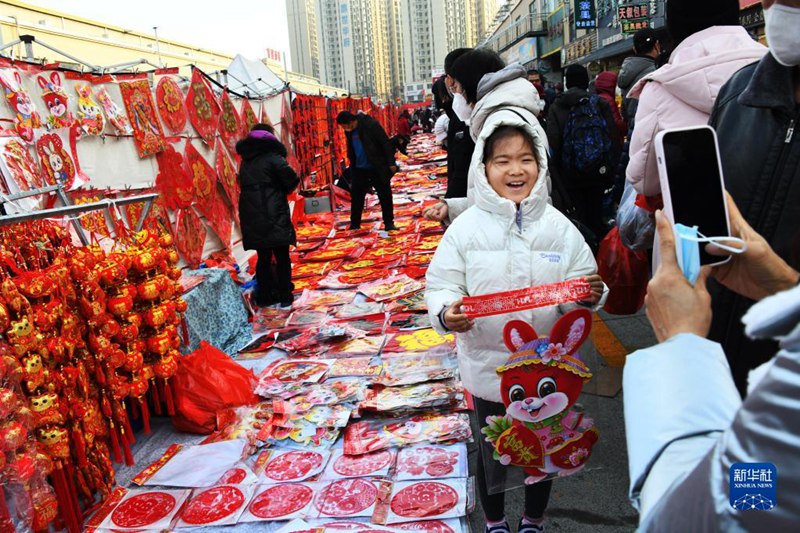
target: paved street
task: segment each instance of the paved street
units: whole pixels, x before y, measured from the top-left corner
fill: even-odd
[[[584,394],[582,401],[588,414],[594,419],[601,434],[600,440],[595,447],[587,470],[572,477],[555,481],[546,515],[548,519],[547,532],[586,532],[605,533],[630,532],[635,530],[638,520],[637,514],[630,504],[627,495],[629,482],[624,427],[622,391],[612,398]],[[612,316],[602,313],[601,318],[628,353],[655,343],[655,339],[644,313],[629,317]],[[524,507],[524,489],[519,488],[506,493],[506,509],[513,531]],[[614,371],[610,369],[588,340],[580,353],[596,376]],[[469,520],[474,533],[483,532],[484,516],[478,503]],[[475,473],[476,449],[474,443],[470,447],[470,470]],[[602,344],[607,355],[608,338],[593,339],[598,345]],[[595,333],[604,328],[595,326]],[[617,344],[615,350],[620,351],[622,347]],[[615,341],[611,338],[612,351]]]

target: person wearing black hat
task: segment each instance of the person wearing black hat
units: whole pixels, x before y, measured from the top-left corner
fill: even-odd
[[[555,192],[554,205],[563,210],[574,208],[576,219],[588,227],[601,240],[607,229],[603,217],[603,192],[613,181],[613,173],[621,148],[612,112],[607,102],[597,96],[588,94],[589,74],[585,67],[573,63],[565,69],[565,85],[567,90],[557,97],[550,109],[547,120],[547,134],[552,155],[551,167],[553,186]]]
[[[635,116],[638,100],[628,98],[628,92],[640,79],[656,70],[656,60],[662,52],[662,46],[656,31],[651,28],[644,28],[634,34],[633,41],[635,55],[628,57],[624,60],[619,73],[618,86],[621,90],[623,99],[622,108],[622,116],[630,124]]]

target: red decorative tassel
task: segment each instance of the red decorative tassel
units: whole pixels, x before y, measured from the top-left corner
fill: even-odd
[[[136,442],[134,434],[130,425],[128,417],[126,412],[122,422],[122,428],[124,429],[126,437],[128,441],[129,445],[133,445]]]
[[[189,335],[187,323],[185,317],[186,316],[182,316],[181,323],[183,346],[188,346],[189,344]],[[302,206],[302,203],[298,204]]]
[[[55,489],[60,510],[67,530],[71,533],[80,533],[80,524],[75,514],[75,510],[72,504],[72,500],[64,472],[59,465],[53,472],[51,477],[53,482],[53,488]]]
[[[75,428],[72,433],[73,447],[75,451],[78,466],[82,468],[87,466],[87,459],[85,453],[85,441],[81,432],[79,429]]]
[[[141,410],[144,429],[145,433],[147,434],[151,433],[150,422],[150,415],[148,406],[145,398],[143,397],[139,399]]]
[[[122,463],[122,457],[120,448],[120,444],[118,438],[116,428],[112,420],[109,434],[110,434],[111,443],[112,447],[113,457],[114,462],[118,463]]]
[[[106,378],[104,372],[103,372],[100,364],[95,364],[95,368],[96,380],[98,384],[103,388],[106,384]]]
[[[120,440],[122,444],[122,449],[124,454],[125,460],[126,465],[130,466],[134,466],[134,461],[131,450],[130,446],[129,439],[124,428],[120,427],[119,429],[120,433]]]
[[[133,398],[130,403],[130,411],[131,417],[134,421],[139,419],[139,411],[137,403]]]
[[[81,531],[82,517],[78,500],[78,495],[75,483],[75,474],[74,469],[71,463],[67,462],[64,466],[64,473],[67,483],[67,487],[69,490],[69,494],[74,516],[75,516],[79,526],[78,531]]]
[[[154,413],[159,416],[162,415],[162,411],[161,400],[159,396],[158,386],[156,384],[156,379],[149,388],[152,397],[154,409]]]
[[[169,416],[175,416],[175,411],[174,400],[173,396],[168,380],[164,378],[164,395],[167,407],[167,412]]]

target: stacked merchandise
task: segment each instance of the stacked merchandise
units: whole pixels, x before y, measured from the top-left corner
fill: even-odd
[[[135,418],[148,419],[148,401],[160,412],[162,399],[170,400],[168,381],[177,367],[177,328],[185,303],[178,297],[180,270],[174,267],[178,260],[171,236],[150,230],[119,236],[113,251],[107,252],[97,245],[75,248],[66,230],[46,220],[5,227],[0,230],[0,279],[0,338],[3,423],[1,427],[0,476],[3,480],[5,507],[15,511],[0,512],[0,524],[9,516],[15,528],[6,530],[46,529],[51,522],[74,533],[81,530],[82,512],[108,496],[115,480],[112,461],[132,463],[130,447],[134,440],[126,405],[128,401]]]
[[[320,96],[297,95],[293,102],[293,137],[295,141],[295,150],[300,166],[297,173],[304,178],[302,189],[317,189],[331,183],[333,167],[332,162],[334,157],[330,140],[330,131],[335,125],[329,115],[327,98]]]
[[[466,441],[471,438],[468,397],[459,380],[453,335],[440,336],[430,328],[422,295],[425,271],[444,229],[419,217],[427,198],[444,192],[439,166],[420,163],[409,164],[395,179],[397,232],[379,233],[379,211],[374,205],[366,212],[363,230],[347,232],[348,212],[319,215],[298,229],[298,245],[294,253],[294,273],[299,295],[291,309],[262,308],[255,319],[256,340],[236,358],[247,363],[260,359],[262,369],[255,390],[262,402],[217,413],[217,431],[195,446],[174,446],[133,480],[138,487],[116,490],[107,504],[88,522],[91,527],[117,530],[228,525],[271,531],[360,529],[382,531],[414,530],[452,533],[466,531],[465,518],[473,504],[472,483],[468,476]],[[433,138],[421,135],[410,148],[414,158],[421,162],[433,149]]]

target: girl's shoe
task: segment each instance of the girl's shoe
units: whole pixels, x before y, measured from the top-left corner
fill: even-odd
[[[525,524],[523,521],[524,517],[521,517],[518,526],[517,533],[543,533],[545,530],[543,525]]]
[[[484,533],[510,533],[510,529],[509,525],[507,521],[502,521],[504,523],[490,527],[489,524],[485,525]]]

